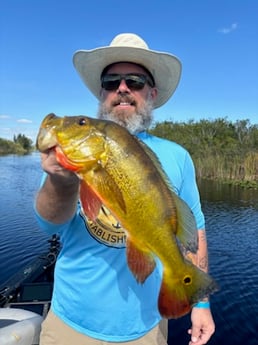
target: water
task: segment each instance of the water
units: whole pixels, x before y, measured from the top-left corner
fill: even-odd
[[[248,190],[211,183],[204,182],[200,185],[204,213],[206,217],[206,224],[209,249],[210,272],[217,281],[221,290],[211,297],[212,310],[216,325],[216,332],[210,341],[209,345],[236,345],[240,344],[251,345],[258,344],[258,320],[257,316],[258,300],[258,191]],[[20,157],[13,155],[0,158],[0,231],[1,235],[0,248],[0,284],[48,247],[46,235],[39,230],[33,214],[32,204],[41,178],[40,160],[38,153],[28,156]],[[188,345],[189,337],[187,333],[190,324],[189,315],[178,320],[169,321],[169,345]]]
[[[43,248],[48,248],[46,235],[39,230],[34,215],[32,205],[39,183],[41,175],[39,154],[34,154],[27,156],[21,156],[11,155],[4,157],[0,157],[0,232],[1,236],[0,247],[0,284],[13,274],[20,268],[31,261],[31,259],[41,253]]]
[[[238,344],[253,345],[258,344],[258,320],[257,316],[258,298],[258,191],[241,189],[236,187],[207,182],[200,184],[203,208],[206,219],[207,236],[209,248],[210,273],[218,282],[220,290],[211,297],[212,311],[216,326],[216,332],[208,344],[213,345],[234,345]],[[190,324],[189,315],[181,319],[170,322],[169,344],[188,344],[187,330]]]

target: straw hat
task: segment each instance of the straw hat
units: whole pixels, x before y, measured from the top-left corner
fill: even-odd
[[[143,39],[136,35],[131,33],[124,33],[116,36],[112,41],[109,46],[97,48],[92,50],[82,50],[76,51],[73,57],[73,62],[76,69],[83,81],[94,95],[100,100],[101,83],[100,78],[101,74],[105,67],[116,62],[129,62],[138,64],[144,66],[153,76],[158,93],[154,106],[156,109],[162,105],[171,97],[177,86],[181,75],[181,64],[178,58],[168,53],[151,50]]]

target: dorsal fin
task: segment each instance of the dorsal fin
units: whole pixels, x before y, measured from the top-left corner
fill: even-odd
[[[155,152],[151,150],[149,146],[146,145],[143,141],[136,137],[136,138],[142,147],[145,152],[149,157],[156,168],[164,181],[165,181],[169,189],[173,191],[174,193],[174,188],[172,184],[164,170],[158,157],[155,153]]]
[[[186,250],[190,250],[191,252],[196,253],[198,246],[198,242],[196,222],[193,214],[190,208],[183,199],[180,198],[175,191],[175,189],[172,184],[164,170],[156,154],[143,142],[138,138],[137,138],[142,147],[146,153],[152,161],[160,175],[165,182],[168,188],[172,194],[174,204],[175,202],[177,213],[177,230],[175,234],[185,248]]]

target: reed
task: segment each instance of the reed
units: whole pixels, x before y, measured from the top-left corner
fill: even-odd
[[[237,184],[244,186],[258,188],[258,125],[250,125],[248,120],[237,121],[235,124],[224,119],[218,119],[213,121],[202,120],[199,122],[190,121],[187,123],[177,123],[169,122],[157,123],[151,131],[152,134],[177,142],[186,148],[192,156],[196,169],[197,178],[212,179]]]

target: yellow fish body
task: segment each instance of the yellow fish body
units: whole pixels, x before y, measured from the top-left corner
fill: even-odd
[[[197,252],[197,231],[194,217],[189,207],[173,191],[154,153],[139,140],[125,129],[113,122],[95,119],[83,116],[60,117],[50,114],[43,120],[37,139],[37,148],[43,152],[51,148],[55,148],[57,161],[67,169],[75,172],[81,180],[80,191],[80,200],[85,214],[92,220],[96,219],[101,207],[105,206],[117,220],[126,231],[126,246],[128,266],[139,283],[143,283],[152,272],[156,266],[155,257],[159,258],[163,265],[163,275],[158,304],[161,315],[166,318],[177,318],[189,312],[195,303],[216,290],[216,283],[209,275],[200,270],[184,257],[180,248],[193,252]]]

